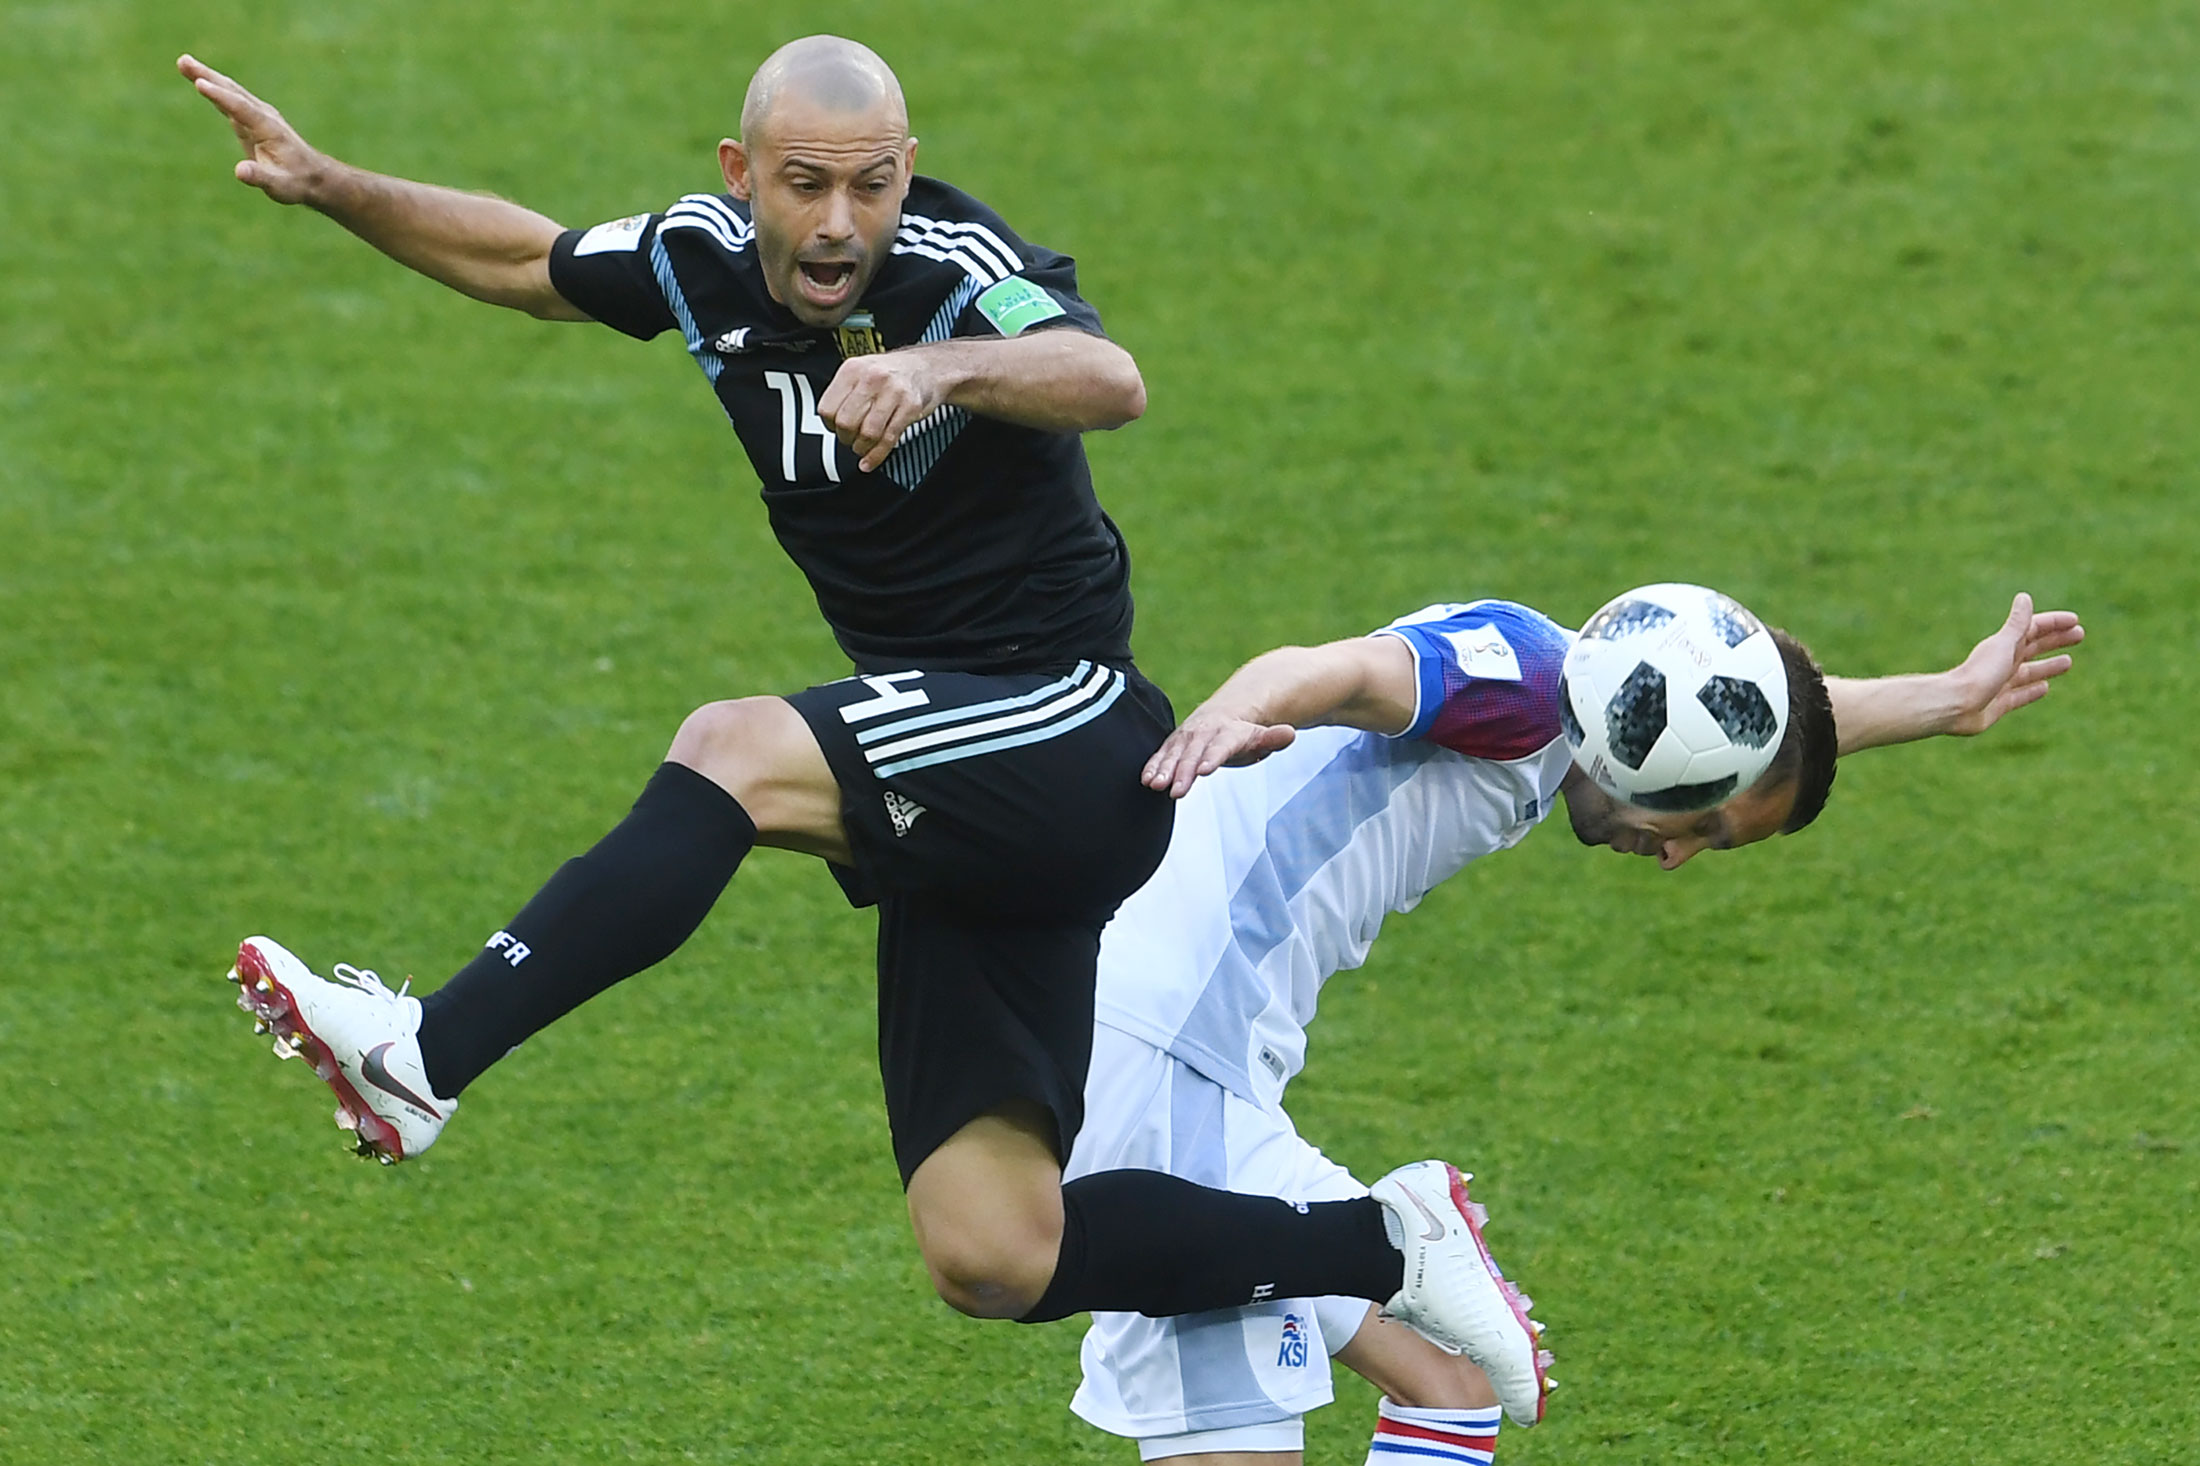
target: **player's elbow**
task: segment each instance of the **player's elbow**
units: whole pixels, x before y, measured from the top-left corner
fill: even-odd
[[[1147,396],[1142,376],[1128,353],[1120,353],[1120,359],[1102,385],[1103,390],[1095,393],[1097,426],[1107,430],[1116,429],[1140,418],[1146,410]]]
[[[538,320],[576,323],[592,321],[591,317],[554,292],[544,295],[534,295],[522,300],[504,302]]]
[[[443,283],[459,293],[481,303],[515,311],[544,321],[585,321],[592,319],[568,302],[545,282],[519,272],[485,271],[454,272],[440,278]]]
[[[936,1293],[946,1304],[969,1317],[992,1319],[1015,1319],[1027,1315],[1043,1296],[1059,1255],[1059,1239],[1034,1238],[966,1237],[942,1241],[929,1237],[923,1248],[925,1263]]]
[[[1128,351],[1104,337],[1064,332],[1058,333],[1059,349],[1073,353],[1077,363],[1078,394],[1082,430],[1113,430],[1142,417],[1147,405],[1146,390],[1138,366]]]
[[[1123,414],[1118,426],[1132,422],[1143,416],[1147,405],[1147,394],[1142,378],[1135,365],[1131,363],[1122,396]]]
[[[544,321],[585,322],[594,319],[565,298],[550,282],[546,268],[532,268],[504,281],[502,296],[497,302]]]
[[[561,295],[551,278],[549,241],[529,241],[526,249],[480,281],[483,288],[475,292],[481,299],[522,312],[538,320],[580,322],[593,319]]]

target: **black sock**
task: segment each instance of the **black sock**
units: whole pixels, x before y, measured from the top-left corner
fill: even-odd
[[[1345,1295],[1386,1303],[1402,1285],[1403,1257],[1388,1239],[1380,1204],[1371,1198],[1303,1204],[1216,1190],[1158,1172],[1123,1170],[1091,1174],[1063,1186],[1064,1232],[1055,1274],[1044,1295],[1022,1321],[1043,1322],[1090,1310],[1133,1311],[1157,1317],[1247,1305],[1268,1298]]]
[[[681,765],[666,762],[657,769],[625,819],[586,854],[566,862],[539,893],[452,980],[424,998],[420,1045],[426,1074],[437,1095],[453,1099],[482,1072],[530,1035],[610,986],[665,959],[698,927],[756,839],[755,825],[736,799],[709,778]]]

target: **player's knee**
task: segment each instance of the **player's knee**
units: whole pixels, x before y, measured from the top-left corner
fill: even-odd
[[[911,1220],[932,1282],[941,1299],[962,1313],[985,1318],[1019,1318],[1030,1312],[1044,1294],[1054,1272],[1062,1243],[1059,1208],[1027,1204],[1010,1188],[975,1186],[945,1194],[929,1186],[911,1191]]]
[[[1052,1149],[1053,1118],[1034,1103],[1017,1100],[971,1120],[926,1158],[912,1173],[907,1196],[911,1225],[937,1292],[950,1306],[976,1317],[1021,1318],[1045,1295],[1060,1254],[1064,1225],[1060,1167]]]
[[[747,806],[762,802],[771,786],[781,778],[779,748],[786,736],[786,719],[799,717],[784,700],[772,697],[754,697],[708,703],[690,713],[676,734],[666,758],[709,776]]]
[[[1024,1316],[1040,1301],[1052,1276],[1059,1251],[1059,1237],[1048,1238],[1027,1230],[1020,1235],[999,1229],[943,1237],[936,1232],[925,1238],[924,1257],[934,1288],[944,1303],[971,1317],[1012,1319]]]

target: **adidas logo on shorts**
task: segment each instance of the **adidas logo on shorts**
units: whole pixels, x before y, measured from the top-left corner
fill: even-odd
[[[885,806],[897,837],[906,835],[919,816],[926,812],[925,807],[889,789],[883,796]]]

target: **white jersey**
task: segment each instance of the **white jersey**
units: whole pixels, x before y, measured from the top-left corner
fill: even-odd
[[[1410,911],[1428,891],[1476,858],[1514,844],[1547,815],[1571,760],[1559,724],[1561,662],[1573,634],[1532,609],[1502,600],[1428,607],[1377,632],[1404,640],[1417,662],[1417,704],[1411,724],[1394,737],[1336,728],[1304,729],[1291,747],[1257,764],[1204,777],[1179,805],[1169,852],[1154,876],[1124,904],[1103,934],[1099,964],[1096,1020],[1155,1046],[1255,1105],[1274,1105],[1304,1064],[1307,1026],[1327,976],[1362,964],[1388,913]]]

